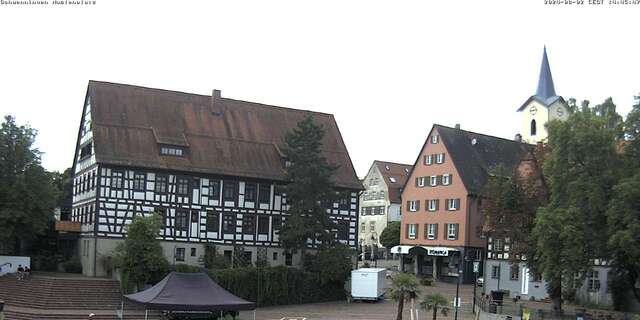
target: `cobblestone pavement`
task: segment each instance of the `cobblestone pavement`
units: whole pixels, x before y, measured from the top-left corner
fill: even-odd
[[[397,309],[397,302],[390,300],[383,300],[376,302],[355,302],[349,303],[342,301],[299,305],[279,306],[260,308],[256,310],[256,319],[265,320],[278,320],[282,319],[291,320],[339,320],[348,319],[395,320]],[[458,319],[465,320],[474,318],[471,309],[473,285],[460,285],[460,296],[462,300],[462,306],[459,310]],[[421,296],[436,292],[443,294],[448,300],[452,301],[455,294],[456,288],[455,284],[441,283],[437,283],[433,286],[421,287]],[[419,315],[419,319],[432,319],[432,313],[424,310],[420,310]],[[253,312],[244,312],[240,314],[242,320],[248,320],[253,319]],[[438,314],[438,319],[454,319],[454,313],[452,308],[446,318]],[[408,304],[405,304],[405,309],[403,315],[403,319],[410,319]],[[420,296],[416,302],[420,302]]]

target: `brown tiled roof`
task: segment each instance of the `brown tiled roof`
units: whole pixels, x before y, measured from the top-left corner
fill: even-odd
[[[282,164],[281,151],[284,146],[284,135],[308,114],[312,115],[315,122],[324,126],[326,133],[323,139],[323,156],[330,162],[340,166],[333,178],[337,187],[362,189],[333,115],[322,113],[286,108],[224,98],[214,95],[210,96],[96,81],[90,81],[88,91],[90,97],[96,158],[99,163],[165,169],[199,173],[234,176],[284,181],[285,175]],[[159,144],[169,144],[189,147],[185,157],[160,156]]]
[[[412,167],[411,165],[375,160],[374,163],[382,175],[386,184],[387,183],[390,202],[395,203],[401,203],[401,190],[405,183],[407,179]],[[389,178],[394,178],[395,182],[394,182]]]

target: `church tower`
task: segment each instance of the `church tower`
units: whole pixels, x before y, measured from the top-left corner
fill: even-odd
[[[546,141],[548,133],[545,124],[550,121],[556,119],[567,120],[569,113],[565,100],[560,96],[556,95],[546,50],[545,46],[543,53],[542,61],[536,93],[525,101],[517,111],[521,113],[521,117],[520,134],[524,142],[531,143]]]

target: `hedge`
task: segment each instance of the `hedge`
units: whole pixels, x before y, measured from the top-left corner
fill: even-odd
[[[296,304],[342,300],[346,298],[343,283],[335,281],[322,284],[318,273],[304,272],[298,269],[281,266],[276,267],[254,268],[244,268],[213,270],[209,273],[213,280],[232,293],[244,299],[255,302],[259,306],[264,306]]]

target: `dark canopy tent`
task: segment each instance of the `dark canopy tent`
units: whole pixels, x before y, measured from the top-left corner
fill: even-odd
[[[247,301],[238,297],[227,291],[216,283],[207,275],[203,273],[184,273],[172,272],[154,286],[144,291],[133,294],[125,295],[128,300],[144,305],[146,309],[151,309],[171,311],[226,311],[255,310],[255,303]]]

